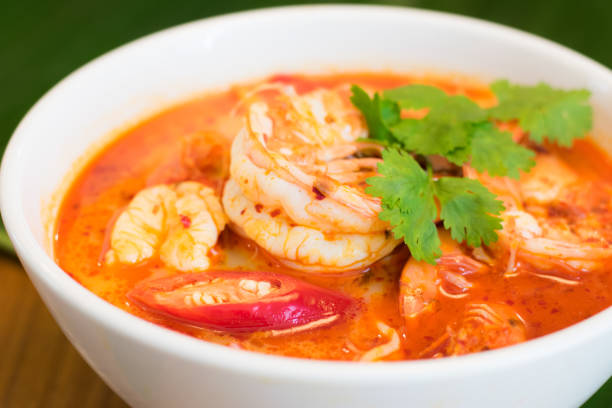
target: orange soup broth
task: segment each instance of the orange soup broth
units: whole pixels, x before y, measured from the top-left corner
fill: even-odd
[[[336,325],[296,334],[275,337],[262,333],[231,335],[186,325],[141,309],[129,301],[125,294],[140,280],[179,273],[165,267],[158,257],[134,266],[104,264],[104,256],[109,246],[110,231],[117,216],[140,190],[151,185],[186,180],[197,180],[213,186],[220,192],[226,175],[217,169],[194,171],[184,164],[184,139],[197,132],[216,132],[216,141],[224,151],[219,156],[227,156],[232,139],[242,125],[240,100],[255,84],[234,87],[224,92],[204,95],[166,110],[144,121],[123,133],[110,145],[94,157],[78,177],[65,197],[57,217],[55,250],[56,262],[72,277],[101,298],[131,313],[160,325],[204,340],[242,349],[306,358],[353,360],[362,352],[388,341],[380,335],[376,322],[380,320],[399,331],[402,344],[401,350],[386,358],[390,360],[418,358],[421,353],[445,332],[447,326],[458,319],[468,302],[495,302],[511,305],[525,320],[528,338],[535,338],[571,325],[600,311],[612,304],[612,277],[606,270],[584,274],[577,285],[569,285],[528,273],[504,278],[503,272],[487,274],[474,279],[474,289],[467,298],[456,299],[442,296],[435,313],[408,327],[399,312],[399,274],[410,254],[403,245],[387,257],[360,273],[331,277],[319,277],[287,270],[254,244],[239,237],[226,228],[214,250],[212,269],[249,269],[272,270],[293,275],[315,284],[343,292],[359,300],[359,307],[352,317]],[[460,78],[416,77],[403,75],[358,73],[324,76],[279,75],[268,79],[296,86],[297,92],[305,92],[317,87],[329,87],[354,83],[374,89],[384,89],[417,82],[436,85],[451,93],[464,94],[484,105],[494,104],[494,97],[486,86]],[[606,155],[590,141],[578,141],[572,149],[556,149],[558,154],[584,177],[604,182],[603,177],[612,173],[612,164]]]

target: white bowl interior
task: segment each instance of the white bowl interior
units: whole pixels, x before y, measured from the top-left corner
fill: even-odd
[[[253,357],[194,341],[143,322],[107,305],[84,290],[53,264],[45,252],[47,231],[42,214],[45,206],[79,159],[90,147],[110,133],[169,105],[204,91],[280,72],[312,72],[377,70],[461,73],[487,80],[506,78],[523,83],[547,82],[559,87],[588,88],[593,94],[592,101],[596,108],[595,136],[608,148],[612,147],[612,75],[609,70],[573,52],[533,36],[479,21],[442,14],[404,9],[372,7],[321,7],[312,6],[268,10],[232,15],[184,25],[131,43],[96,60],[66,78],[39,101],[18,127],[6,153],[0,177],[0,189],[3,218],[16,249],[42,295],[70,338],[104,377],[129,400],[131,391],[89,352],[87,342],[77,328],[71,326],[61,306],[55,306],[54,298],[62,298],[109,332],[147,343],[155,350],[166,349],[170,355],[181,348],[197,352],[201,363],[224,355],[237,370],[249,370],[249,364],[260,364],[260,371],[272,364],[286,374],[302,362],[265,356]],[[505,359],[504,365],[533,356],[550,354],[612,331],[612,315],[609,310],[582,324],[582,331],[570,329],[518,347],[450,362],[433,362],[418,366],[434,379],[441,370],[463,364],[461,370],[476,370],[483,366],[492,372]],[[592,374],[575,380],[578,384],[574,402],[579,403],[611,374],[612,356],[609,351],[605,357],[593,362]],[[374,372],[389,380],[390,372],[407,373],[417,364],[403,363],[392,368],[365,366],[340,368],[347,378],[372,378]],[[323,372],[340,364],[310,363],[311,368],[293,376],[304,378],[329,378]],[[267,373],[277,378],[279,371]],[[130,327],[135,333],[125,333]]]

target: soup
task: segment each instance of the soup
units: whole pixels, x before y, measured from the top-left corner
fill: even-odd
[[[281,75],[190,100],[140,122],[91,159],[66,194],[57,219],[55,250],[56,262],[77,281],[108,302],[150,322],[208,341],[240,349],[304,358],[371,361],[398,360],[451,356],[503,347],[554,332],[597,313],[612,304],[612,283],[606,269],[611,258],[610,203],[612,188],[606,177],[612,168],[608,156],[587,139],[574,141],[571,148],[535,140],[538,131],[527,132],[515,118],[481,118],[479,109],[494,109],[501,97],[483,84],[460,78],[363,73],[320,76]],[[510,150],[493,164],[478,164],[476,146],[494,161],[497,150],[470,144],[471,161],[458,158],[463,146],[411,154],[417,166],[407,175],[427,179],[426,189],[404,201],[428,204],[395,211],[393,199],[372,193],[386,186],[372,179],[389,179],[409,170],[410,160],[393,169],[389,165],[407,159],[393,135],[457,135],[451,142],[471,140],[485,131],[498,136]],[[512,166],[507,157],[527,163],[519,178],[497,177],[495,168]],[[435,104],[406,106],[407,93],[437,98]],[[471,186],[451,197],[456,178],[468,180]],[[458,227],[457,214],[474,210],[481,212]],[[490,226],[496,238],[488,237],[477,221]],[[401,99],[391,92],[369,96],[387,89],[402,89]],[[402,230],[402,223],[385,212],[414,222]],[[396,191],[398,195],[410,190],[409,182]],[[399,88],[413,83],[430,87]]]

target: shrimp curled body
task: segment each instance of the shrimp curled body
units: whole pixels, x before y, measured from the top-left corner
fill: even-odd
[[[311,227],[296,225],[277,209],[255,205],[244,196],[236,182],[230,179],[225,186],[222,200],[226,213],[240,234],[251,239],[274,256],[282,263],[295,269],[313,272],[339,272],[363,268],[391,252],[397,246],[397,241],[384,232],[368,234],[349,234],[345,233],[327,234]]]
[[[197,182],[188,181],[173,185],[160,185],[147,188],[139,192],[120,215],[115,223],[111,234],[109,251],[105,255],[106,264],[122,263],[127,264],[136,264],[147,260],[156,255],[168,266],[183,271],[204,271],[210,266],[209,251],[216,243],[218,236],[225,226],[226,220],[220,203],[213,190]]]
[[[348,94],[341,89],[329,90],[316,90],[299,96],[292,87],[272,86],[259,93],[247,109],[244,126],[234,139],[231,150],[230,179],[225,186],[222,202],[232,226],[238,233],[251,239],[285,265],[297,269],[315,273],[338,272],[361,269],[390,253],[399,242],[388,233],[388,224],[377,217],[380,211],[380,200],[365,193],[366,179],[377,174],[377,165],[380,161],[380,146],[358,141],[366,132],[362,117],[349,101]]]
[[[376,157],[354,157],[364,154],[364,150],[377,154],[379,147],[368,143],[356,142],[357,138],[366,134],[358,111],[343,100],[339,92],[318,90],[302,96],[297,96],[291,87],[268,102],[256,102],[252,104],[246,117],[246,124],[234,140],[231,153],[231,176],[240,186],[245,196],[250,200],[264,205],[281,207],[295,223],[328,232],[365,233],[385,231],[387,224],[379,219],[380,200],[364,193],[365,179],[376,174],[376,166],[380,159]]]
[[[523,174],[519,181],[503,177],[492,177],[477,172],[468,166],[464,166],[464,174],[469,177],[478,179],[488,188],[502,199],[506,208],[502,214],[503,230],[499,232],[500,239],[493,247],[496,253],[508,256],[507,274],[514,274],[517,268],[518,262],[536,267],[542,276],[559,278],[571,281],[579,277],[580,273],[602,267],[606,261],[612,259],[612,228],[607,215],[612,207],[612,202],[609,197],[612,190],[608,185],[582,180],[575,171],[556,156],[545,153],[537,155],[536,165],[529,173]]]
[[[445,333],[420,354],[420,358],[436,358],[448,356],[456,356],[500,348],[523,342],[527,339],[526,327],[523,319],[514,309],[506,305],[493,303],[481,302],[483,303],[471,303],[466,306],[465,311],[461,319],[447,326]]]
[[[414,321],[419,317],[435,311],[437,303],[441,295],[451,298],[460,298],[465,297],[475,284],[471,279],[489,272],[490,268],[484,264],[463,253],[459,244],[451,239],[450,234],[444,230],[440,232],[442,255],[435,266],[423,261],[418,261],[412,258],[404,265],[400,279],[400,312],[408,324]]]

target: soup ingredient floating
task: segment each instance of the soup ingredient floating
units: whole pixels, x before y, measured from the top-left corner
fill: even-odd
[[[464,166],[464,175],[477,179],[504,202],[505,209],[502,213],[503,228],[499,233],[499,240],[490,249],[501,259],[508,253],[506,275],[515,274],[517,270],[523,271],[527,268],[517,268],[517,263],[534,266],[540,276],[553,276],[570,284],[575,283],[584,272],[603,267],[612,257],[610,219],[612,208],[612,188],[606,183],[580,180],[580,176],[557,156],[548,152],[537,153],[535,166],[519,180],[504,178],[492,178],[477,172],[468,166]]]
[[[274,84],[267,84],[252,92],[250,99],[254,100],[247,109],[244,126],[234,139],[231,150],[230,179],[225,185],[222,201],[232,227],[237,233],[250,239],[276,257],[279,262],[291,268],[314,274],[335,274],[340,272],[363,271],[366,267],[389,254],[400,242],[387,233],[388,223],[379,220],[380,200],[364,192],[365,180],[376,173],[376,166],[379,161],[380,144],[358,142],[366,133],[360,113],[350,104],[348,88],[332,90],[319,89],[299,95],[293,87]]]
[[[521,171],[527,172],[535,164],[533,152],[515,141],[512,134],[495,126],[495,121],[517,120],[532,142],[540,144],[547,140],[569,147],[575,138],[584,137],[592,126],[592,108],[588,105],[589,92],[585,90],[556,90],[545,84],[530,87],[513,85],[506,81],[497,81],[490,86],[498,100],[498,105],[489,109],[483,109],[465,96],[447,94],[439,88],[423,85],[409,85],[374,94],[372,98],[359,86],[352,86],[352,102],[363,114],[369,129],[369,138],[387,146],[382,153],[383,162],[377,165],[380,176],[368,178],[366,192],[382,199],[382,210],[378,216],[391,224],[396,238],[403,238],[414,258],[434,264],[436,258],[442,254],[435,222],[440,219],[454,240],[476,247],[482,244],[489,245],[497,240],[496,230],[503,228],[500,215],[504,208],[503,204],[476,179],[435,176],[431,163],[436,155],[458,166],[468,163],[479,172],[485,172],[492,176],[505,176],[518,179]]]
[[[344,294],[316,286],[291,277],[270,272],[250,271],[215,271],[211,270],[203,273],[189,273],[140,283],[128,293],[128,298],[151,311],[184,321],[189,324],[205,328],[233,333],[263,331],[270,331],[271,335],[292,333],[327,326],[340,321],[354,305],[354,301]]]
[[[400,279],[399,300],[400,312],[406,322],[407,327],[414,328],[419,318],[431,318],[431,314],[436,312],[435,307],[441,296],[458,299],[467,297],[476,284],[472,282],[473,278],[485,275],[490,272],[490,268],[486,265],[463,253],[462,249],[459,244],[452,240],[447,231],[440,232],[443,256],[439,257],[435,266],[423,261],[418,261],[413,258],[409,259],[402,271]]]
[[[213,190],[198,182],[188,181],[173,185],[159,185],[142,190],[135,196],[118,218],[113,228],[110,244],[111,248],[105,255],[105,259],[108,264],[116,263],[135,264],[146,260],[158,254],[163,262],[167,265],[181,271],[200,271],[208,269],[210,262],[208,254],[217,241],[218,236],[225,226],[226,218],[220,203]]]
[[[461,355],[504,347],[526,341],[526,329],[523,320],[511,307],[501,304],[479,303],[467,304],[463,317],[457,327],[447,326],[446,331],[442,336],[432,343],[432,345],[421,353],[420,357],[432,358]]]

